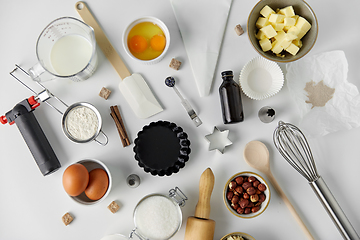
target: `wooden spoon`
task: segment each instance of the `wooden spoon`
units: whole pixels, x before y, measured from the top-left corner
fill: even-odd
[[[295,219],[298,223],[304,232],[308,239],[315,239],[313,237],[289,200],[274,177],[270,169],[269,152],[266,146],[262,142],[258,141],[251,141],[245,146],[243,155],[246,162],[252,167],[260,171],[266,175],[270,182],[283,200]]]

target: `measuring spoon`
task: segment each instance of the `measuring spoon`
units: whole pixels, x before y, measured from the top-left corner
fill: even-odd
[[[266,175],[270,182],[284,202],[301,228],[304,232],[308,239],[315,239],[313,237],[289,200],[274,177],[270,169],[269,151],[266,146],[262,142],[258,141],[252,141],[247,143],[244,149],[243,155],[246,162],[252,167],[260,171]]]

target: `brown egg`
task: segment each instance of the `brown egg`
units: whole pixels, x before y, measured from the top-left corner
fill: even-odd
[[[86,188],[88,184],[89,180],[89,174],[85,166],[81,165],[83,164],[76,163],[71,165],[64,171],[62,180],[65,191],[71,196],[77,196],[81,194]]]
[[[106,192],[108,188],[109,182],[108,176],[106,172],[102,169],[98,168],[89,172],[89,181],[88,185],[85,190],[85,193],[88,198],[92,200],[97,200],[103,197]]]

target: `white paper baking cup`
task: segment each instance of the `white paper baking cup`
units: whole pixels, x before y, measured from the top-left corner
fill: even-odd
[[[241,71],[239,80],[241,88],[245,95],[252,99],[258,100],[262,100],[270,97],[274,95],[280,91],[282,87],[284,82],[284,78],[283,73],[278,64],[274,62],[268,60],[259,56],[254,58],[245,65]]]

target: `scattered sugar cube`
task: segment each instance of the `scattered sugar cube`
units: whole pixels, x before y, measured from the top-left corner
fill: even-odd
[[[235,31],[238,36],[242,35],[244,32],[244,31],[240,24],[239,24],[235,26]]]
[[[179,69],[181,65],[181,61],[178,60],[174,58],[172,58],[171,63],[170,61],[169,67],[175,69],[175,70],[179,70]]]
[[[114,201],[112,201],[108,207],[109,210],[113,213],[115,213],[119,210],[120,206]]]
[[[66,213],[66,214],[62,216],[62,220],[63,222],[66,226],[70,224],[73,220],[73,217],[69,214],[71,213]]]
[[[99,95],[101,97],[105,99],[106,100],[107,100],[111,93],[111,90],[107,89],[108,88],[103,87],[100,92]]]

